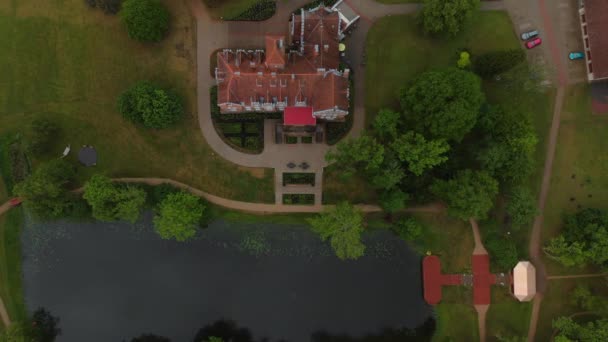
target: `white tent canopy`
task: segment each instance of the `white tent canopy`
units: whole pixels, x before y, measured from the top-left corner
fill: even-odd
[[[533,299],[536,293],[536,274],[535,267],[528,261],[520,261],[513,270],[513,293],[516,298],[520,301],[529,301]]]

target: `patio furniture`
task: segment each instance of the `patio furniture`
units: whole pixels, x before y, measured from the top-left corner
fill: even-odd
[[[95,166],[97,162],[97,153],[94,147],[84,145],[80,150],[78,155],[78,159],[83,165],[88,167],[93,166]]]

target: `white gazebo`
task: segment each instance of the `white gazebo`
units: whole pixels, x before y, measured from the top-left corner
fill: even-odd
[[[513,270],[513,294],[518,300],[522,302],[529,301],[533,299],[536,293],[536,274],[535,267],[528,261],[520,261]]]

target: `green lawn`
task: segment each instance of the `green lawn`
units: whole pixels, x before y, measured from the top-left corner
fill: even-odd
[[[498,337],[507,338],[516,337],[523,338],[527,336],[532,306],[531,302],[522,303],[516,300],[513,296],[509,294],[509,289],[504,287],[494,286],[492,289],[492,301],[487,316],[487,336],[490,341],[498,341]]]
[[[26,318],[26,313],[21,284],[21,267],[20,230],[22,226],[23,214],[21,209],[14,209],[0,217],[0,295],[4,302],[10,317],[14,321],[19,321]]]
[[[586,286],[590,288],[592,292],[605,297],[608,296],[608,286],[605,279],[601,278],[583,278],[579,279],[567,279],[551,280],[542,301],[537,329],[536,341],[550,341],[553,332],[552,321],[558,317],[571,315],[575,313],[585,311],[573,303],[570,296],[563,294],[570,294],[578,286]]]
[[[93,144],[99,152],[99,166],[89,169],[80,169],[79,176],[82,182],[95,172],[104,172],[112,176],[144,176],[173,178],[220,196],[239,200],[274,203],[273,172],[269,169],[250,169],[237,166],[224,160],[215,154],[206,143],[199,129],[196,102],[196,67],[195,28],[185,1],[165,1],[172,13],[172,32],[162,43],[145,45],[130,40],[117,16],[104,15],[101,11],[90,9],[80,0],[41,2],[33,0],[2,2],[0,9],[0,134],[25,132],[27,126],[35,117],[48,117],[62,126],[63,134],[55,144],[52,157],[60,156],[65,145],[71,144],[76,153],[80,145]],[[135,126],[121,117],[116,108],[116,97],[135,82],[142,79],[149,79],[175,90],[183,96],[187,115],[177,127],[163,131],[146,130]]]
[[[608,209],[608,156],[605,152],[608,148],[608,142],[605,138],[608,130],[608,116],[592,116],[590,105],[589,90],[587,85],[572,86],[567,90],[562,117],[551,181],[545,212],[543,232],[543,242],[559,233],[563,214],[576,212],[578,208],[595,207]],[[577,269],[567,269],[548,259],[547,264],[549,274],[558,274],[587,272],[591,270]]]
[[[437,322],[437,326],[432,341],[437,342],[464,341],[478,341],[478,331],[477,314],[472,305],[472,289],[460,286],[445,286],[442,291],[442,302],[436,306]]]
[[[608,127],[608,116],[596,116],[592,115],[588,85],[582,84],[569,87],[566,92],[550,187],[544,214],[544,224],[542,234],[542,241],[546,242],[560,232],[563,214],[576,212],[579,208],[594,207],[608,209],[608,157],[606,153],[608,143],[605,138]],[[542,303],[538,328],[538,340],[546,340],[552,332],[551,321],[561,315],[568,315],[581,310],[573,305],[564,293],[569,293],[577,284],[585,284],[598,288],[601,293],[608,295],[608,290],[605,279],[599,278],[572,280],[551,280]],[[599,272],[593,268],[567,268],[552,260],[545,258],[548,274],[558,275]]]
[[[378,110],[384,107],[398,108],[398,101],[397,94],[400,88],[408,85],[420,73],[433,67],[456,66],[458,50],[467,49],[473,55],[501,49],[515,48],[520,46],[507,13],[496,11],[485,11],[477,13],[471,24],[466,27],[463,32],[456,37],[448,39],[434,39],[423,34],[418,26],[414,15],[394,16],[382,18],[376,22],[368,34],[366,52],[367,57],[366,72],[366,110],[368,124]]]

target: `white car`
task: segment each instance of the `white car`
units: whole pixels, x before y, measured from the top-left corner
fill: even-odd
[[[537,30],[533,30],[531,31],[525,32],[521,34],[521,39],[525,41],[529,39],[533,38],[539,35],[539,31]]]

